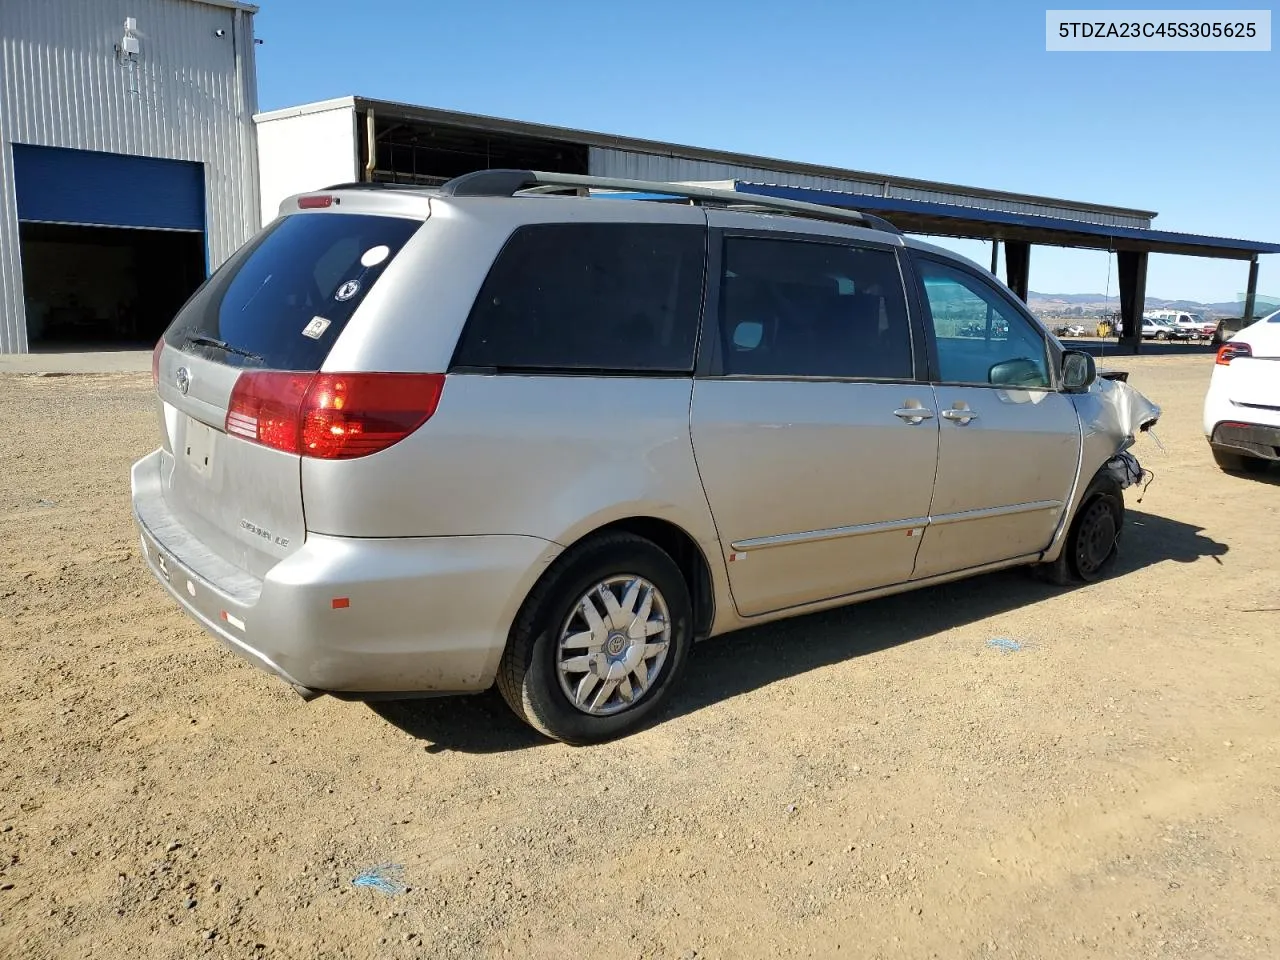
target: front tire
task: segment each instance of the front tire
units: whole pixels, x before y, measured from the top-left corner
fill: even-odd
[[[1103,469],[1090,484],[1074,516],[1062,551],[1055,561],[1036,565],[1031,570],[1041,579],[1059,586],[1065,586],[1077,582],[1092,583],[1105,576],[1115,561],[1124,522],[1125,508],[1122,489],[1118,481]]]
[[[1219,449],[1211,448],[1214,459],[1219,468],[1225,472],[1255,475],[1265,472],[1269,467],[1270,461],[1258,458]]]
[[[515,714],[546,736],[574,745],[602,742],[635,731],[657,709],[684,670],[692,638],[692,603],[687,585],[673,558],[650,541],[625,532],[591,539],[561,556],[529,595],[511,631],[496,679],[500,692]]]

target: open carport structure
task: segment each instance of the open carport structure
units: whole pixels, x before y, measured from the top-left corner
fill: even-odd
[[[1037,245],[1106,250],[1117,255],[1123,335],[1120,341],[1137,352],[1140,345],[1140,321],[1144,308],[1148,257],[1155,253],[1239,260],[1248,262],[1248,278],[1243,317],[1252,318],[1255,305],[1259,256],[1280,252],[1280,244],[1157,230],[1146,227],[1072,219],[1034,214],[962,207],[958,205],[889,195],[873,196],[739,181],[727,185],[738,192],[861,209],[888,217],[904,232],[993,241],[991,270],[996,273],[999,244],[1005,245],[1006,283],[1024,302],[1028,297],[1031,247]]]

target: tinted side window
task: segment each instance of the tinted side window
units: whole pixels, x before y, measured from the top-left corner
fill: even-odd
[[[693,366],[703,288],[705,229],[697,226],[632,224],[538,224],[517,229],[498,256],[474,304],[454,357],[454,366],[544,370],[691,373]]]
[[[1051,386],[1044,336],[994,288],[972,275],[937,262],[921,258],[916,261],[929,307],[936,339],[941,381],[953,383],[1047,388]]]
[[[720,327],[726,375],[804,376],[879,379],[909,379],[914,375],[909,322],[896,255],[890,251],[816,242],[730,237],[725,242],[720,304]]]
[[[424,223],[420,220],[367,215],[327,214],[295,214],[282,218],[250,244],[238,251],[187,303],[164,336],[167,342],[180,349],[202,353],[227,364],[310,371],[319,369],[348,320],[404,244]],[[222,340],[241,353],[189,344],[194,335]]]

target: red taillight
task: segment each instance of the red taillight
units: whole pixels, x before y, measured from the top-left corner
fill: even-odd
[[[315,375],[308,372],[242,372],[234,385],[228,407],[225,423],[226,432],[288,453],[300,453],[300,413],[308,387]]]
[[[301,434],[304,455],[326,459],[341,459],[363,456],[387,448],[418,429],[436,410],[444,383],[444,375],[398,374],[339,374],[319,373],[313,380],[304,403]]]
[[[1224,344],[1218,350],[1215,363],[1221,365],[1229,365],[1232,359],[1252,357],[1251,345],[1243,342],[1230,341]]]
[[[158,341],[153,350],[151,365],[151,369],[153,380],[153,386],[158,385],[160,360],[164,345],[163,338]]]
[[[313,195],[300,197],[297,202],[298,208],[305,209],[329,208],[335,199],[329,195]]]
[[[443,374],[259,372],[242,372],[233,389],[225,422],[227,433],[283,451],[320,459],[347,459],[365,456],[387,448],[414,432],[434,414],[446,379]]]

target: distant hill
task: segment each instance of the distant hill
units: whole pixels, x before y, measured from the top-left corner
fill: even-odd
[[[1078,304],[1090,304],[1104,302],[1107,298],[1102,294],[1048,294],[1031,291],[1028,296],[1030,301],[1037,300],[1068,303],[1073,305]],[[1114,296],[1109,299],[1116,300]]]
[[[1073,308],[1092,314],[1120,310],[1118,294],[1107,298],[1104,294],[1089,293],[1079,294],[1048,294],[1031,291],[1028,296],[1029,305],[1034,312],[1052,315],[1078,315]],[[1189,300],[1170,300],[1147,295],[1145,302],[1145,310],[1172,309],[1199,313],[1209,317],[1226,316],[1241,316],[1244,308],[1243,301],[1205,303]],[[1257,308],[1262,310],[1262,303]]]

